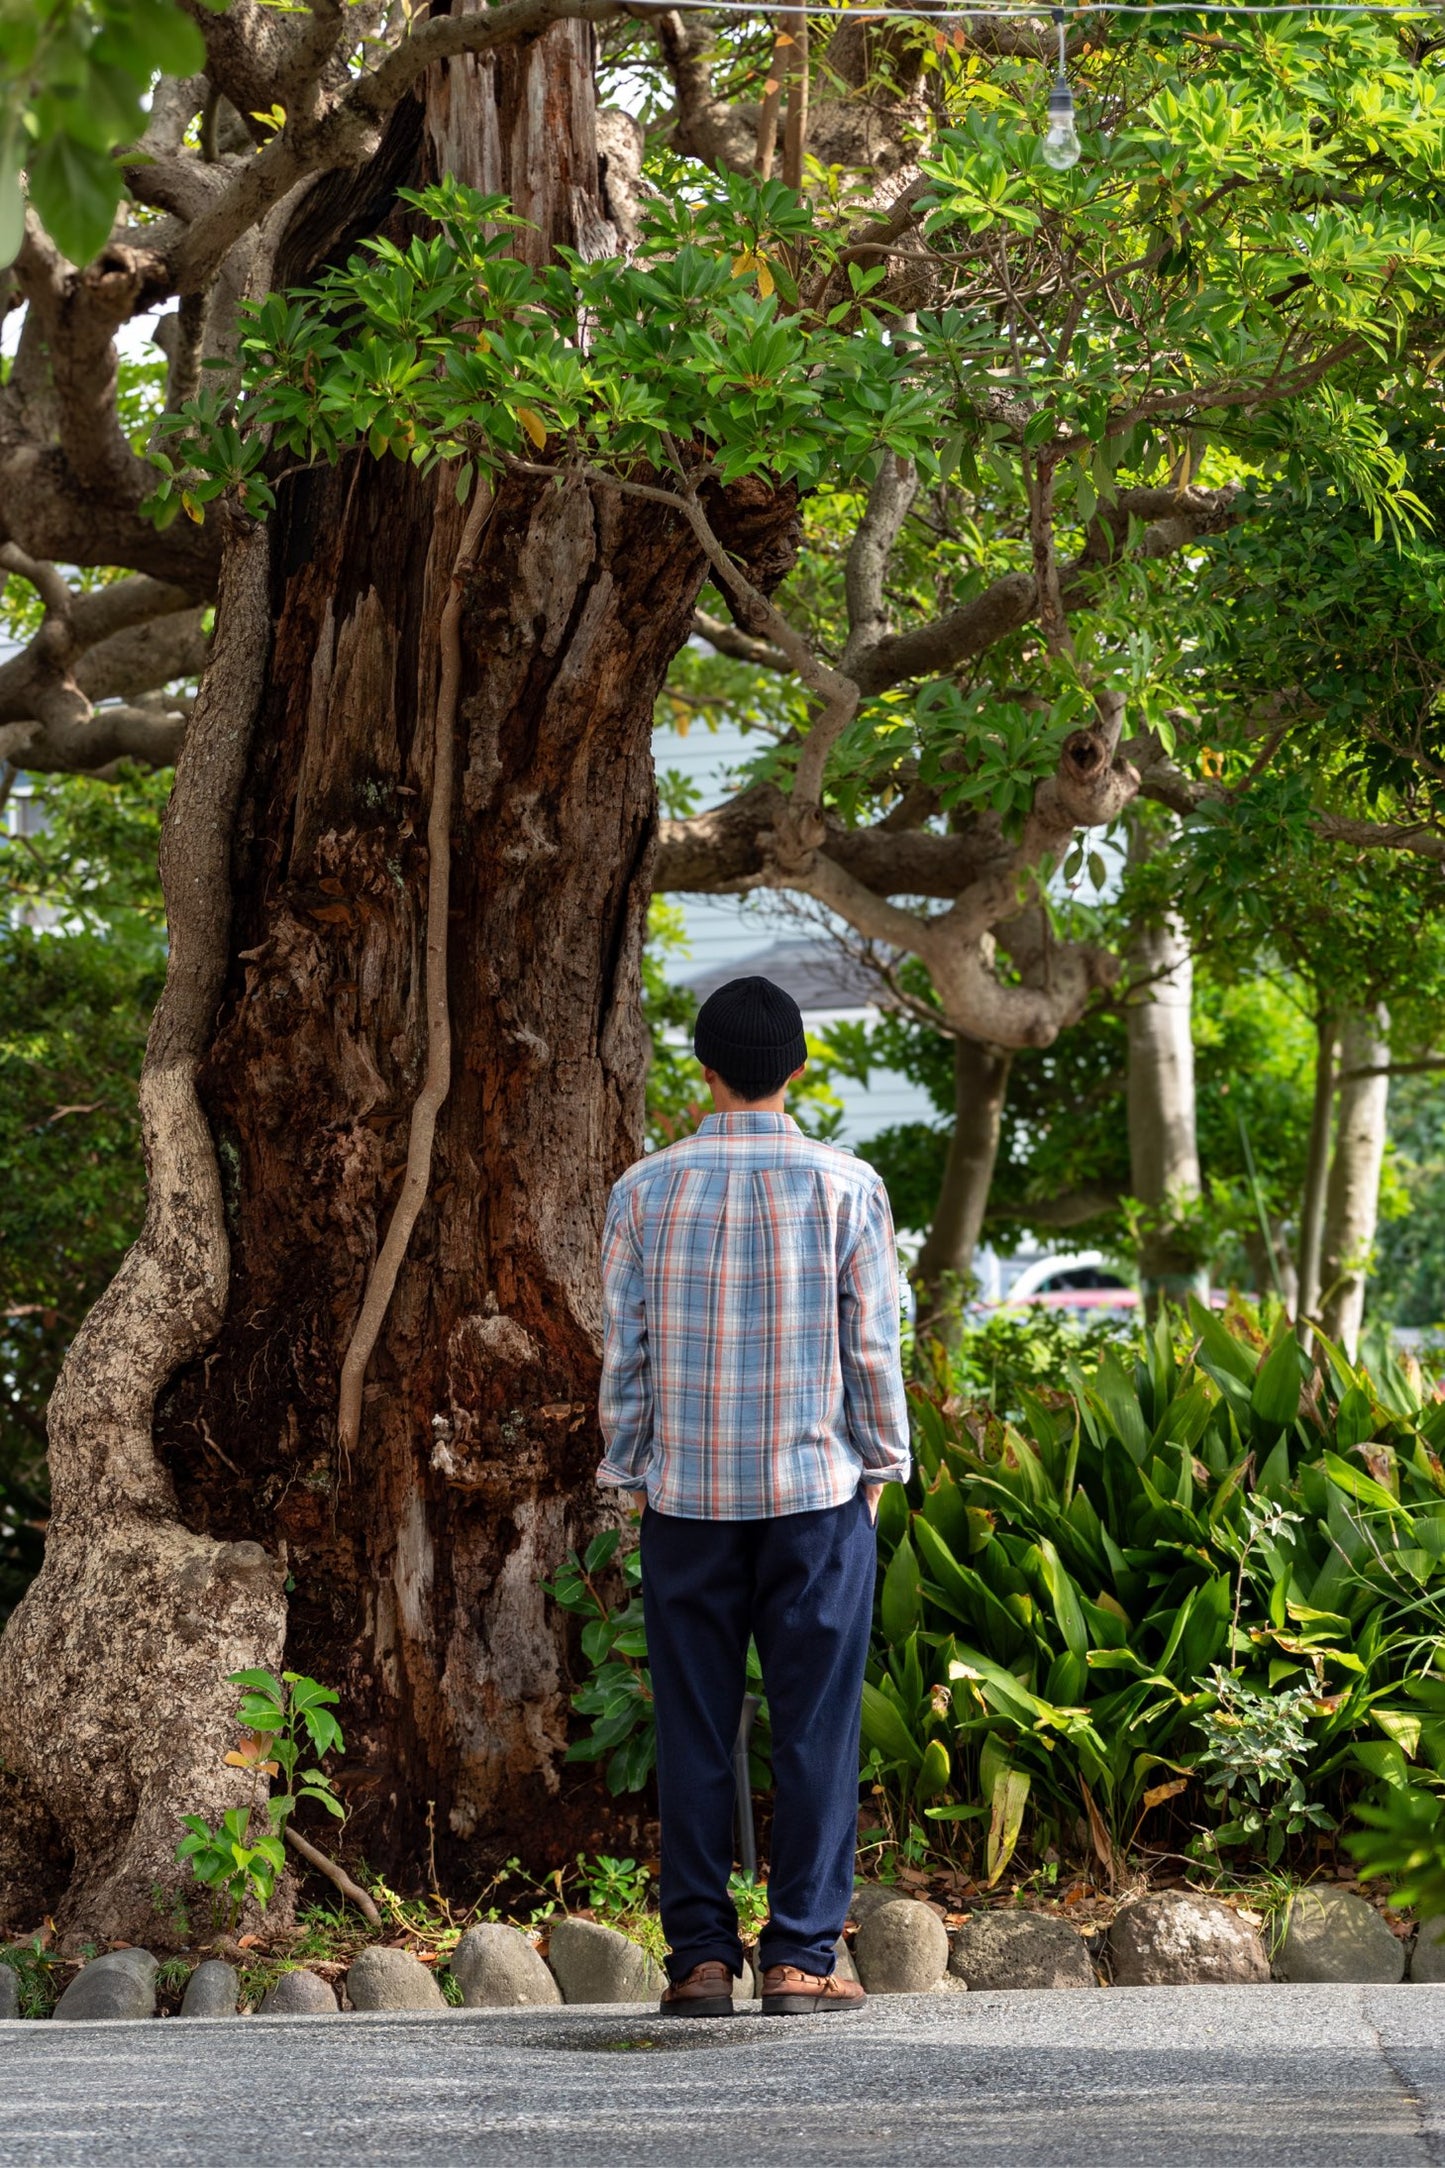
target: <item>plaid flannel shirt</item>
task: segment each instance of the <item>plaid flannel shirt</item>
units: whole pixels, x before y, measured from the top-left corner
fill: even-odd
[[[706,1116],[696,1134],[632,1166],[611,1192],[603,1240],[604,1353],[599,1415],[607,1449],[597,1475],[601,1485],[645,1490],[653,1509],[686,1519],[758,1519],[838,1506],[865,1482],[905,1481],[911,1463],[899,1343],[899,1292],[894,1232],[886,1191],[876,1171],[841,1150],[809,1139],[786,1114],[748,1111]]]

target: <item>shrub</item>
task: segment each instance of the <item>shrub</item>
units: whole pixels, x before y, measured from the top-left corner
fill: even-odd
[[[1308,1365],[1283,1319],[1268,1339],[1255,1316],[1237,1308],[1224,1318],[1193,1304],[1186,1319],[1154,1328],[1133,1366],[1107,1347],[1091,1376],[1068,1364],[1061,1385],[1022,1392],[1018,1424],[979,1406],[913,1394],[918,1462],[912,1492],[886,1491],[879,1522],[886,1561],[863,1722],[873,1770],[901,1801],[941,1819],[989,1815],[986,1871],[996,1879],[1020,1838],[1026,1806],[1069,1827],[1080,1816],[1109,1863],[1154,1809],[1183,1795],[1196,1773],[1221,1791],[1217,1742],[1232,1708],[1254,1711],[1283,1694],[1304,1739],[1290,1757],[1284,1834],[1342,1803],[1364,1780],[1402,1777],[1407,1759],[1421,1755],[1445,1770],[1445,1680],[1434,1667],[1445,1585],[1445,1407],[1422,1405],[1400,1366],[1388,1362],[1372,1379],[1325,1345]],[[1278,1815],[1240,1817],[1232,1801],[1217,1841],[1272,1845]]]

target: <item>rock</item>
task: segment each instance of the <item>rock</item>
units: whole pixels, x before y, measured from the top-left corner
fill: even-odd
[[[1366,1899],[1352,1892],[1311,1887],[1298,1892],[1290,1903],[1284,1937],[1275,1958],[1277,1977],[1288,1982],[1395,1983],[1403,1979],[1405,1948]]]
[[[84,2021],[142,2019],[155,2017],[157,1960],[148,1950],[130,1947],[91,1959],[62,1994],[53,2014],[56,2021]]]
[[[968,1992],[968,1985],[964,1980],[950,1971],[946,1971],[929,1992],[936,1994],[963,1994]]]
[[[565,1918],[551,1929],[548,1961],[567,2004],[623,2003],[655,2000],[666,1986],[665,1976],[644,1949],[610,1928],[583,1919]]]
[[[299,1969],[283,1973],[266,1992],[260,2004],[259,2015],[339,2015],[339,2006],[334,1992],[328,1982],[313,1972]]]
[[[179,2015],[186,2018],[236,2017],[240,1990],[239,1974],[233,1966],[222,1960],[213,1959],[202,1962],[191,1975],[184,1992]]]
[[[1269,1959],[1258,1931],[1230,1907],[1215,1898],[1173,1890],[1143,1897],[1121,1908],[1110,1928],[1108,1937],[1114,1984],[1124,1986],[1263,1983],[1270,1979]]]
[[[18,2019],[20,2015],[19,1981],[15,1969],[8,1964],[0,1963],[0,2021]]]
[[[1412,1981],[1426,1983],[1437,1983],[1445,1980],[1445,1940],[1436,1939],[1445,1935],[1445,1915],[1435,1915],[1420,1922],[1409,1966],[1409,1976]]]
[[[446,2010],[446,2000],[432,1972],[407,1950],[373,1945],[360,1952],[346,1974],[346,1994],[354,2010]]]
[[[980,1910],[953,1936],[948,1971],[975,1991],[1094,1988],[1098,1984],[1083,1939],[1063,1918],[1024,1911]]]
[[[941,1920],[928,1906],[914,1900],[899,1899],[873,1910],[859,1928],[854,1941],[854,1959],[861,1982],[870,1994],[930,1992],[946,1970],[950,1952],[947,1932]]]
[[[880,1884],[856,1884],[850,1904],[848,1916],[859,1926],[874,1912],[887,1904],[898,1901],[906,1894],[894,1885]]]
[[[461,1987],[465,2007],[497,2007],[557,2005],[563,2000],[560,1988],[537,1949],[517,1928],[501,1923],[489,1923],[469,1928],[461,1937],[451,1958],[451,1971]]]

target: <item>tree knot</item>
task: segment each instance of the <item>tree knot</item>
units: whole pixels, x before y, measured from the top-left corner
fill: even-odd
[[[805,877],[827,836],[827,825],[820,809],[815,806],[795,807],[789,804],[779,815],[771,828],[760,832],[758,842],[763,863],[776,877],[796,880]]]

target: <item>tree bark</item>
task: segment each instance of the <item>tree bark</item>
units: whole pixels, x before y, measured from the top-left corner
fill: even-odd
[[[1201,1196],[1192,1029],[1192,959],[1184,930],[1178,919],[1168,917],[1135,926],[1129,941],[1129,967],[1141,989],[1128,1008],[1128,1069],[1127,1102],[1132,1192],[1145,1209],[1138,1258],[1144,1304],[1151,1314],[1165,1299],[1180,1301],[1186,1293],[1207,1294],[1208,1275],[1191,1240],[1186,1218]]]
[[[951,1351],[957,1347],[961,1332],[963,1308],[972,1284],[974,1254],[981,1235],[996,1158],[1012,1054],[959,1036],[954,1041],[955,1114],[937,1206],[927,1235],[919,1251],[913,1277],[917,1305],[916,1334],[920,1348],[934,1341]]]
[[[1336,1046],[1339,1030],[1338,1016],[1322,1009],[1316,1021],[1316,1062],[1311,1121],[1300,1213],[1297,1274],[1298,1280],[1297,1316],[1302,1344],[1308,1346],[1308,1320],[1317,1314],[1321,1290],[1321,1269],[1336,1072]]]
[[[1381,1008],[1348,1012],[1341,1033],[1342,1072],[1334,1153],[1328,1181],[1322,1248],[1320,1325],[1353,1361],[1358,1349],[1369,1266],[1377,1222],[1380,1177],[1386,1139],[1389,1075],[1350,1073],[1389,1064],[1388,1013]]]
[[[651,748],[653,698],[689,630],[707,562],[682,520],[606,488],[511,482],[500,488],[462,599],[449,947],[451,1086],[437,1122],[430,1183],[371,1362],[350,1465],[337,1450],[337,1380],[371,1263],[394,1202],[425,1057],[423,974],[439,625],[464,520],[451,479],[359,455],[283,484],[270,535],[270,585],[244,623],[224,598],[216,645],[249,655],[258,727],[214,901],[234,918],[206,986],[191,976],[183,1052],[142,1093],[168,1092],[162,1138],[185,1116],[188,1159],[157,1161],[151,1219],[178,1218],[188,1242],[138,1310],[125,1273],[78,1338],[55,1408],[58,1542],[4,1645],[3,1749],[82,1855],[65,1916],[79,1930],[155,1938],[151,1886],[176,1887],[177,1816],[228,1798],[228,1670],[283,1660],[341,1690],[351,1840],[394,1876],[419,1869],[433,1801],[442,1859],[553,1861],[598,1832],[569,1829],[554,1803],[569,1715],[568,1636],[538,1583],[611,1512],[593,1486],[600,1326],[597,1245],[609,1184],[640,1151],[646,1054],[639,981],[656,823]],[[371,168],[312,189],[278,258],[282,283],[301,283],[370,228],[405,234],[395,190],[446,173],[513,198],[534,261],[563,241],[590,253],[610,241],[599,193],[588,30],[569,22],[523,48],[437,67],[393,120]],[[752,481],[708,498],[713,529],[753,580],[775,586],[797,545],[795,493]],[[213,797],[186,787],[197,712],[170,817],[177,864],[193,834],[218,835]]]
[[[285,1627],[284,1566],[245,1525],[213,1535],[189,1525],[152,1438],[153,1407],[169,1376],[209,1341],[227,1308],[229,1262],[220,1171],[195,1084],[227,963],[230,840],[268,648],[266,536],[254,533],[236,544],[222,587],[220,628],[167,811],[160,861],[171,937],[166,984],[151,1027],[139,1090],[150,1185],[144,1232],[73,1343],[50,1402],[51,1518],[43,1564],[0,1639],[0,1757],[60,1831],[75,1864],[58,1923],[67,1937],[143,1940],[155,1935],[151,1890],[175,1885],[180,1813],[214,1817],[250,1796],[250,1775],[222,1767],[235,1695],[225,1676],[239,1667],[279,1662]]]

